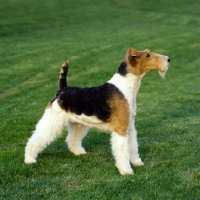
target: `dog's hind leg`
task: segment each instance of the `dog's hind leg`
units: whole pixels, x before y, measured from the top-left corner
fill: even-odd
[[[25,149],[25,163],[35,163],[38,153],[39,153],[49,144],[56,139],[56,137],[60,134],[61,134],[63,126],[66,125],[67,117],[67,113],[60,108],[57,103],[58,102],[54,102],[50,107],[46,109],[44,114],[36,126],[36,128],[31,137],[28,141],[26,146]]]
[[[68,125],[68,135],[66,141],[68,145],[69,150],[76,155],[86,154],[86,152],[84,148],[82,146],[82,140],[86,135],[88,131],[88,127],[80,124],[76,123],[69,122]]]

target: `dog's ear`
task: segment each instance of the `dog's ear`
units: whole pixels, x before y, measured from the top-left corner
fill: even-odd
[[[131,48],[127,51],[126,58],[129,62],[133,64],[133,61],[135,63],[138,57],[139,58],[141,56],[139,51],[136,50],[132,48]]]
[[[132,48],[131,47],[128,51],[128,53],[129,57],[134,58],[140,57],[140,52],[139,52],[136,50]]]
[[[149,53],[150,53],[150,50],[149,49],[145,49],[144,52]]]

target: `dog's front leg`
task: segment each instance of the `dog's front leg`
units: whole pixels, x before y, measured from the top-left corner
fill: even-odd
[[[130,122],[128,130],[128,134],[129,140],[128,139],[130,154],[130,160],[131,164],[133,164],[135,166],[143,166],[144,164],[141,159],[138,152],[138,145],[137,136],[137,132],[135,128],[134,120],[133,118],[131,122],[130,120]]]
[[[116,162],[116,166],[118,169],[120,173],[120,174],[124,175],[129,174],[133,174],[133,171],[130,164],[130,157],[128,143],[128,137],[127,133],[125,136],[120,135],[116,132],[114,131],[111,136],[111,138],[112,152]]]

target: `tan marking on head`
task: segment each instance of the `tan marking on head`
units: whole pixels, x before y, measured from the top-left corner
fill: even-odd
[[[117,94],[117,93],[113,95],[112,99],[110,99],[109,103],[112,111],[111,118],[110,116],[109,122],[113,128],[115,132],[122,136],[126,136],[130,117],[130,111],[128,103],[124,97],[120,94]]]
[[[138,51],[134,49],[130,48],[127,52],[125,56],[125,61],[127,64],[127,69],[129,73],[133,73],[135,75],[141,75],[146,73],[150,71],[157,70],[160,74],[164,75],[168,68],[168,57],[163,55],[161,55],[154,53],[151,52],[147,49],[143,51]]]

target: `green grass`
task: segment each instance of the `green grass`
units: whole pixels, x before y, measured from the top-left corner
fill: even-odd
[[[61,0],[24,1],[0,0],[0,99],[0,199],[124,199],[140,200],[159,199],[173,199],[198,200],[200,195],[200,104],[200,56],[200,41],[199,37],[200,29],[200,4],[197,0],[167,1],[144,1],[92,0],[67,1]],[[137,111],[136,124],[141,156],[145,163],[144,167],[134,167],[135,176],[120,176],[114,165],[114,160],[111,154],[109,135],[92,129],[83,142],[88,154],[84,156],[76,157],[68,151],[64,141],[67,131],[40,154],[37,163],[32,165],[25,165],[23,161],[25,145],[33,130],[35,125],[42,115],[47,102],[53,97],[57,89],[57,81],[61,64],[67,60],[71,61],[68,77],[68,85],[79,86],[94,86],[102,84],[110,78],[115,72],[126,51],[130,47],[142,50],[147,48],[156,52],[167,55],[171,58],[170,68],[165,80],[162,80],[156,72],[149,73],[144,78],[137,99]]]

